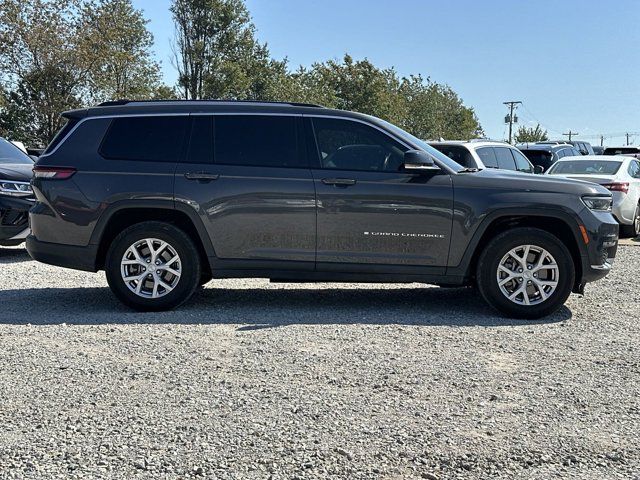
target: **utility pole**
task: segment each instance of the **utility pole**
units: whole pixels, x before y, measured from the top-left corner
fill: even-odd
[[[600,137],[600,146],[604,146],[603,145],[604,136],[602,134]]]
[[[629,133],[624,134],[626,135],[626,144],[628,147],[629,143],[629,135],[630,137]]]
[[[512,131],[513,123],[517,123],[517,116],[514,117],[514,110],[517,105],[523,103],[520,101],[507,101],[502,104],[509,106],[510,112],[505,118],[505,123],[509,123],[509,144],[513,143],[512,142]]]
[[[574,132],[570,130],[569,129],[568,133],[563,133],[563,136],[568,136],[568,141],[570,142],[572,140],[572,136],[576,136],[580,134],[578,132]]]

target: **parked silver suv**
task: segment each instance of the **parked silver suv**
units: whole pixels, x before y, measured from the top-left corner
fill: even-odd
[[[530,173],[543,173],[541,168],[539,172],[524,155],[516,148],[506,143],[502,142],[482,140],[472,140],[470,141],[452,141],[430,142],[430,145],[458,163],[466,167],[471,168],[483,169],[490,168],[500,169]]]

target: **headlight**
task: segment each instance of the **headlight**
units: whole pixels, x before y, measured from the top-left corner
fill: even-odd
[[[585,196],[581,198],[583,202],[589,209],[596,211],[612,211],[612,197],[608,196]]]
[[[28,182],[20,182],[14,181],[0,180],[0,195],[10,196],[15,197],[25,197],[32,196],[33,192],[31,186]]]

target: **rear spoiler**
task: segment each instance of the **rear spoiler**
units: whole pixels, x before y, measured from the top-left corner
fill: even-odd
[[[84,118],[88,116],[88,109],[84,108],[86,109],[81,109],[66,111],[61,114],[62,117],[67,119],[70,120],[79,120]]]

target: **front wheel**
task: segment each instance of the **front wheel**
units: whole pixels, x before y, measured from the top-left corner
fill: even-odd
[[[169,223],[149,221],[134,225],[121,232],[112,243],[107,254],[105,265],[107,280],[111,289],[118,299],[131,308],[142,311],[159,311],[175,308],[190,298],[198,285],[201,277],[201,267],[197,249],[186,233]]]
[[[564,304],[571,292],[575,279],[575,268],[572,257],[566,246],[556,237],[545,231],[534,228],[517,228],[502,233],[491,240],[480,257],[476,274],[478,287],[484,299],[494,308],[509,317],[527,319],[536,319],[551,314]]]

